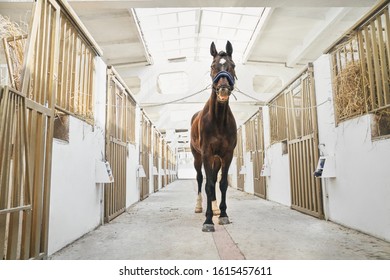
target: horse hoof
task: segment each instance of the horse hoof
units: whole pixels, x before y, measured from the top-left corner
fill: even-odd
[[[213,211],[213,215],[215,216],[219,216],[221,212],[219,209],[214,209],[216,210],[211,210]]]
[[[212,224],[203,224],[203,226],[202,231],[205,232],[214,232],[215,230],[214,225]]]
[[[202,213],[202,208],[195,208],[195,213]]]
[[[219,217],[219,224],[222,225],[230,224],[229,218],[227,217]]]

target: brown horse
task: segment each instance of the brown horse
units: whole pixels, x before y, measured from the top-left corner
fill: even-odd
[[[228,171],[233,157],[233,153],[237,140],[237,129],[234,117],[229,106],[229,97],[234,87],[235,77],[235,65],[232,59],[232,55],[233,49],[231,44],[228,40],[226,47],[226,52],[217,52],[214,42],[211,44],[210,51],[214,59],[211,66],[211,76],[213,83],[212,92],[202,111],[198,112],[192,117],[191,124],[191,148],[194,158],[194,165],[197,173],[198,191],[198,198],[195,212],[202,212],[201,193],[201,187],[203,179],[202,170],[202,163],[206,174],[206,182],[205,189],[207,196],[207,203],[206,218],[202,229],[205,233],[215,231],[212,219],[213,215],[212,205],[216,203],[216,197],[215,186],[219,171],[222,167],[222,175],[219,183],[221,192],[221,196],[219,224],[226,224],[230,223],[226,210],[226,193],[228,185]]]

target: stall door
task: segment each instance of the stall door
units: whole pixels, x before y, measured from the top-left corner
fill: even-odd
[[[110,164],[112,172],[114,178],[114,182],[105,184],[104,189],[104,214],[106,223],[110,221],[125,211],[126,207],[126,183],[127,179],[126,174],[128,150],[128,143],[134,142],[135,128],[135,102],[132,98],[128,89],[124,87],[122,83],[117,79],[118,75],[112,67],[107,69],[108,82],[107,93],[106,128],[106,159]]]
[[[310,65],[305,73],[295,82],[293,87],[288,88],[285,92],[288,118],[288,150],[290,166],[291,195],[292,199],[292,208],[319,218],[323,218],[323,209],[321,183],[320,178],[315,178],[313,174],[315,170],[319,156],[318,146],[317,123],[317,114],[314,89],[314,80],[312,68]]]

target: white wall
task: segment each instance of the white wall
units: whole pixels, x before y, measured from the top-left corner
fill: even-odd
[[[137,169],[139,161],[139,155],[137,151],[136,145],[132,144],[129,144],[128,147],[127,168],[126,179],[126,207],[128,207],[135,203],[139,201],[140,195],[139,191],[139,187],[137,183]]]
[[[48,254],[50,255],[96,227],[100,224],[101,218],[101,211],[102,195],[101,184],[95,184],[95,160],[100,160],[104,159],[104,137],[106,82],[106,66],[98,57],[96,60],[95,77],[95,126],[92,126],[74,117],[70,117],[69,130],[69,143],[65,143],[54,139],[53,148],[52,173],[51,180],[51,192],[49,226],[49,243]]]
[[[289,159],[288,154],[282,154],[282,143],[276,143],[271,146],[270,139],[270,124],[269,107],[263,107],[263,118],[264,134],[265,156],[265,163],[268,167],[270,171],[270,176],[267,176],[266,179],[267,188],[266,193],[267,199],[273,201],[280,203],[284,205],[291,206],[291,189],[290,185],[289,164]]]
[[[282,155],[282,143],[276,143],[266,149],[266,162],[270,169],[270,176],[267,177],[267,199],[273,201],[289,206],[291,206],[291,188],[290,183],[289,162],[289,158],[288,154]]]
[[[390,159],[390,139],[376,140],[371,139],[370,115],[366,115],[342,122],[336,128],[335,124],[333,104],[328,102],[318,108],[319,137],[322,152],[326,155],[335,155],[336,163],[336,178],[322,179],[324,192],[324,205],[326,217],[333,221],[386,240],[390,240],[390,177],[389,173]],[[317,103],[321,103],[332,96],[330,68],[328,56],[324,55],[314,63]]]
[[[244,155],[245,174],[245,178],[244,191],[251,194],[254,194],[254,188],[253,169],[253,163],[251,160],[251,153],[249,152],[245,152]]]
[[[229,170],[228,175],[228,182],[229,186],[237,189],[237,179],[238,181],[237,172],[237,157],[233,157]]]

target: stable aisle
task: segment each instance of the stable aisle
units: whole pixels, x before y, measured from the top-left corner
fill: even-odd
[[[66,259],[75,260],[102,259],[119,260],[123,259],[134,260],[175,260],[252,259],[304,260],[317,259],[329,260],[348,259],[390,259],[390,243],[375,238],[324,220],[320,220],[293,210],[288,207],[256,197],[232,188],[228,188],[227,209],[231,224],[223,226],[218,225],[215,216],[216,231],[212,233],[205,233],[201,231],[205,213],[199,214],[194,213],[197,189],[195,180],[177,180],[144,200],[131,206],[127,211],[109,223],[99,227],[48,258],[56,260]]]

